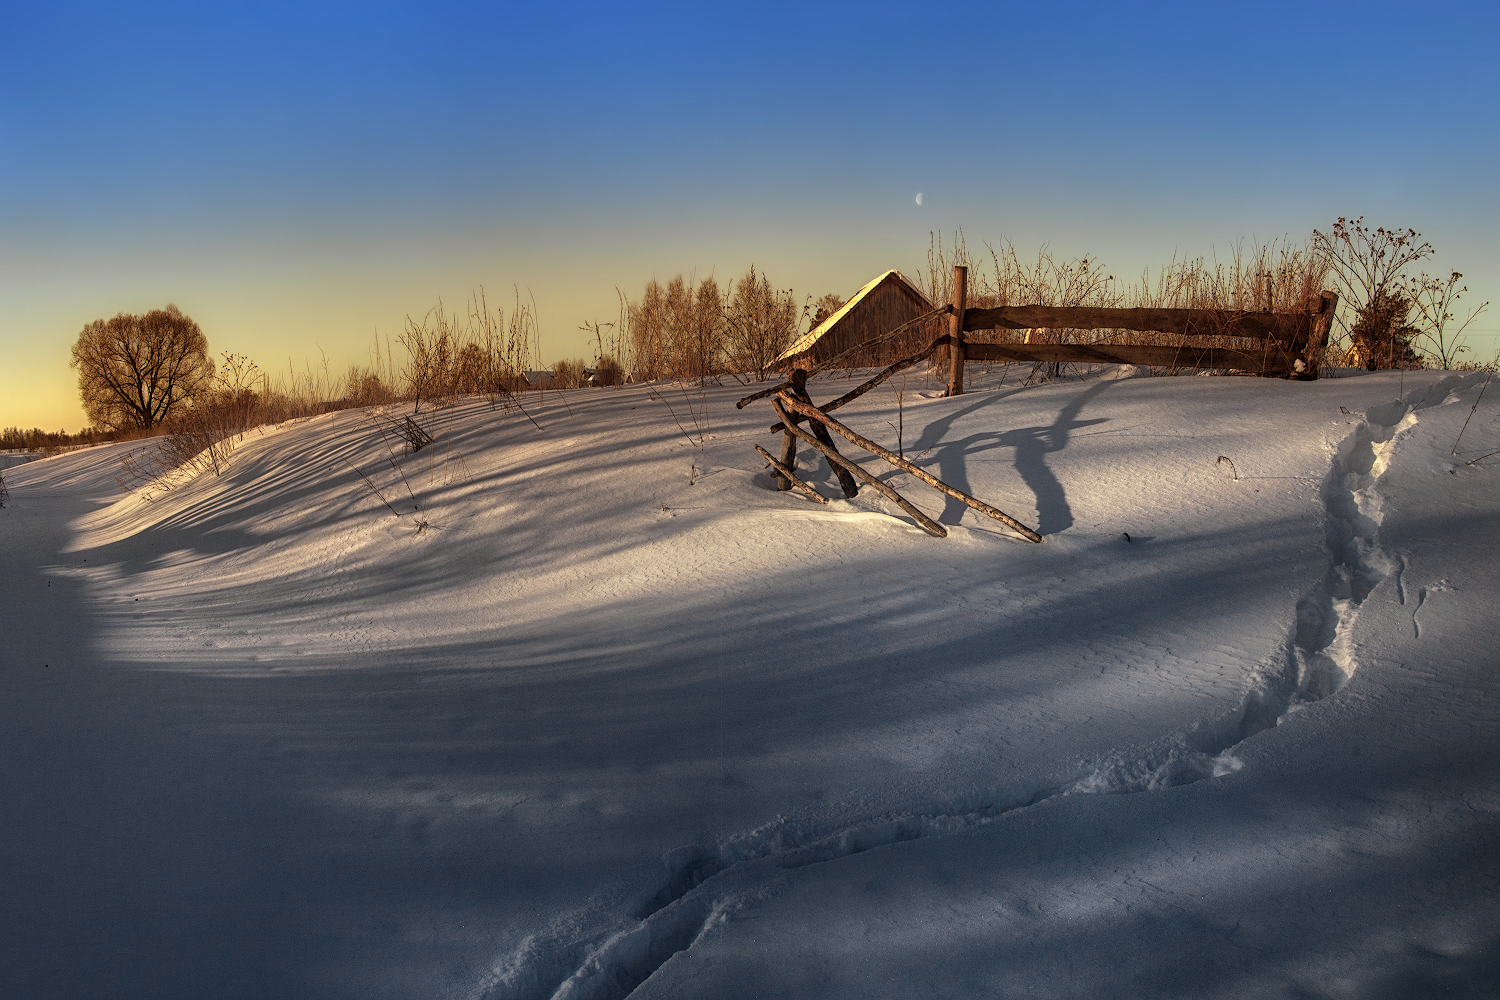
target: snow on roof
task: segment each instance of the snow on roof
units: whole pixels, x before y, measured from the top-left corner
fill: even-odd
[[[808,351],[821,337],[876,288],[892,276],[905,285],[926,304],[927,298],[914,284],[896,269],[891,269],[880,274],[865,285],[837,310],[816,327],[800,338],[776,358],[778,362],[790,359]]]

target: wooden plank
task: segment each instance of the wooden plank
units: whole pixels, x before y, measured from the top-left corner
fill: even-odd
[[[785,465],[769,454],[764,448],[757,444],[755,448],[777,472],[779,481],[787,481],[810,499],[822,504],[830,503],[829,499],[823,496],[813,487],[799,478]]]
[[[991,329],[1120,329],[1178,334],[1188,336],[1230,336],[1275,341],[1289,345],[1299,342],[1306,343],[1313,330],[1315,313],[1245,312],[1199,309],[1062,307],[1025,305],[966,310],[963,325],[967,331]]]
[[[1292,371],[1295,359],[1282,350],[1273,347],[1260,351],[1243,351],[1225,348],[1166,347],[1140,345],[1020,344],[981,344],[972,342],[965,345],[966,358],[973,361],[1006,361],[1032,363],[1056,362],[1102,364],[1120,363],[1154,367],[1194,368],[1242,370],[1270,374],[1284,374]]]
[[[781,400],[788,398],[784,395],[772,400],[773,407],[784,424],[797,436],[824,454],[831,464],[857,476],[894,502],[917,521],[926,531],[937,537],[947,537],[946,529],[913,505],[892,488],[832,448],[824,445],[803,429],[795,425],[791,417],[782,407]]]
[[[1321,293],[1321,306],[1316,318],[1314,326],[1314,339],[1319,347],[1327,347],[1332,324],[1340,298],[1336,291],[1326,290]]]
[[[953,272],[952,313],[950,317],[950,369],[946,395],[950,397],[962,395],[964,387],[964,321],[966,301],[967,267],[960,265],[956,265]]]
[[[1309,342],[1300,352],[1304,367],[1294,377],[1300,380],[1317,380],[1328,342],[1339,299],[1338,293],[1326,289],[1321,295],[1321,306],[1314,319]]]
[[[825,424],[853,443],[879,457],[930,486],[978,511],[1003,523],[1033,542],[1040,543],[1044,540],[1038,533],[1001,511],[955,488],[861,435],[834,419],[783,394],[777,398],[789,409],[801,415]]]

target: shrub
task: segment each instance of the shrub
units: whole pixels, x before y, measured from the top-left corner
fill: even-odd
[[[1368,228],[1360,216],[1352,221],[1340,216],[1328,232],[1313,230],[1313,250],[1326,262],[1341,298],[1341,313],[1354,315],[1353,323],[1345,322],[1353,363],[1370,369],[1421,366],[1411,347],[1411,338],[1418,332],[1407,320],[1413,304],[1409,289],[1410,276],[1406,272],[1411,265],[1434,254],[1434,250],[1415,229]]]
[[[598,386],[612,386],[621,384],[624,379],[623,368],[613,356],[606,354],[599,357],[595,364],[594,384]]]
[[[562,359],[554,363],[552,369],[553,373],[552,388],[567,389],[584,387],[587,383],[588,376],[585,362],[580,358],[575,359]]]
[[[1462,273],[1454,271],[1445,279],[1434,278],[1424,274],[1408,282],[1407,293],[1416,312],[1416,335],[1430,354],[1434,356],[1443,369],[1451,369],[1460,364],[1456,356],[1469,350],[1463,340],[1464,333],[1473,320],[1487,309],[1489,302],[1484,302],[1470,310],[1462,322],[1455,324],[1456,316],[1454,312],[1458,299],[1469,289],[1459,284],[1463,277]]]
[[[530,343],[536,329],[533,310],[519,301],[519,293],[508,319],[501,309],[489,310],[483,288],[472,295],[465,320],[447,315],[441,302],[427,313],[420,324],[408,316],[405,330],[398,340],[408,351],[408,362],[401,375],[403,396],[414,401],[414,413],[419,412],[424,402],[439,406],[465,394],[509,395],[522,380],[531,362]]]

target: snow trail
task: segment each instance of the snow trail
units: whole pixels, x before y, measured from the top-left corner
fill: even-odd
[[[905,812],[872,817],[833,829],[805,819],[784,817],[715,845],[682,848],[665,858],[668,874],[657,893],[635,911],[636,922],[591,945],[557,942],[565,955],[587,957],[553,989],[527,965],[528,956],[557,971],[561,956],[529,939],[512,959],[507,976],[490,980],[474,994],[482,1000],[622,1000],[669,960],[758,898],[774,893],[779,872],[821,864],[895,844],[972,830],[1051,799],[1077,794],[1126,794],[1158,790],[1231,774],[1244,766],[1232,752],[1239,744],[1340,689],[1359,667],[1348,640],[1361,603],[1398,565],[1379,546],[1380,503],[1372,488],[1389,465],[1398,437],[1417,422],[1420,410],[1452,401],[1474,379],[1457,375],[1366,411],[1364,418],[1335,448],[1318,496],[1324,509],[1328,569],[1322,581],[1296,604],[1294,621],[1284,649],[1270,657],[1234,713],[1167,737],[1144,751],[1136,750],[1081,768],[1068,781],[985,790]]]
[[[1373,589],[1393,573],[1401,574],[1401,563],[1384,552],[1377,539],[1382,516],[1379,497],[1372,488],[1388,467],[1398,437],[1417,423],[1419,411],[1456,400],[1456,393],[1474,382],[1473,376],[1452,376],[1428,387],[1412,391],[1400,400],[1370,408],[1351,434],[1339,443],[1320,495],[1326,511],[1326,545],[1330,554],[1330,567],[1320,585],[1298,602],[1296,627],[1287,647],[1287,673],[1282,688],[1295,681],[1282,712],[1296,710],[1340,689],[1359,667],[1349,637],[1360,607]],[[1404,588],[1397,595],[1405,603]]]

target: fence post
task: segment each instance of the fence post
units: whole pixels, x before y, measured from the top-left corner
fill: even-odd
[[[964,367],[965,357],[964,334],[964,314],[966,303],[966,290],[967,268],[963,266],[954,266],[952,302],[953,310],[950,323],[950,370],[946,396],[960,396],[964,390]]]
[[[1324,359],[1339,298],[1336,292],[1325,290],[1321,294],[1319,311],[1314,315],[1308,344],[1301,353],[1305,366],[1304,371],[1294,376],[1299,380],[1316,380],[1319,376],[1319,371]]]

